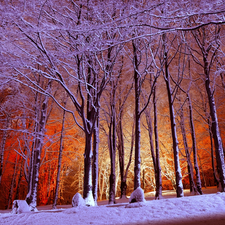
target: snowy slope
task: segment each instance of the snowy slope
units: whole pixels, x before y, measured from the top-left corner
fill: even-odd
[[[221,225],[225,225],[225,193],[219,193],[215,194],[212,194],[200,196],[194,196],[179,198],[174,198],[158,200],[147,201],[144,203],[132,203],[135,208],[127,208],[128,204],[126,203],[110,206],[85,207],[64,209],[60,210],[45,210],[37,212],[32,212],[19,214],[3,213],[0,214],[0,223],[5,225],[10,224],[14,225],[19,224],[39,225],[48,224],[100,224],[192,224],[205,225],[210,224]]]

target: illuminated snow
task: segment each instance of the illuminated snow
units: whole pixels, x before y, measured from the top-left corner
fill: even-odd
[[[80,193],[76,193],[73,198],[72,201],[72,207],[76,207],[85,206],[85,202]]]
[[[30,211],[30,207],[29,206],[25,200],[14,200],[13,202],[12,213],[14,214],[18,214],[28,212]]]
[[[130,197],[129,202],[129,203],[134,202],[145,202],[144,193],[144,192],[139,186],[137,189],[133,191]]]
[[[215,224],[219,225],[225,224],[225,193],[218,193],[216,194],[201,195],[179,198],[173,198],[147,201],[139,207],[135,208],[125,208],[130,203],[126,203],[110,206],[108,205],[92,207],[80,207],[57,210],[45,210],[37,212],[31,212],[18,214],[6,213],[0,213],[0,224],[8,225],[9,224],[27,224],[31,225],[50,224],[78,224],[82,225],[87,224],[136,224],[142,223],[151,224],[149,223],[158,224],[164,224],[170,222],[170,224],[183,224],[186,220],[186,224],[198,224],[198,221],[209,221],[203,224]]]

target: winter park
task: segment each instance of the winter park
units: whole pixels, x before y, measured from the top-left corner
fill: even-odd
[[[125,224],[179,225],[177,224],[225,225],[225,41],[225,5],[223,0],[153,0],[4,0],[0,0],[0,224]]]

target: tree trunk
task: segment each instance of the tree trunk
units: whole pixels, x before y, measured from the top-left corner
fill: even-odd
[[[95,205],[97,205],[98,191],[98,160],[99,142],[99,116],[98,114],[95,124],[93,138],[93,160],[92,175],[93,185],[92,189],[94,201],[95,201]]]
[[[156,168],[155,169],[156,189],[155,199],[159,199],[162,198],[162,186],[161,169],[160,163],[159,146],[158,129],[157,111],[156,93],[156,85],[154,88],[153,96],[154,114],[154,125],[155,143],[155,150],[156,154],[155,163]]]
[[[17,164],[18,154],[16,156],[16,161],[14,167],[14,171],[11,183],[11,188],[10,186],[8,201],[8,205],[7,209],[9,209],[11,207],[12,203],[13,195],[14,185],[16,177]]]
[[[170,116],[171,125],[171,129],[173,145],[174,162],[175,166],[176,184],[176,189],[177,197],[183,197],[183,190],[182,177],[179,159],[179,155],[178,140],[176,130],[175,114],[174,111],[172,95],[170,81],[170,76],[168,67],[167,56],[167,52],[165,42],[165,33],[163,36],[164,48],[165,70],[165,74],[164,79],[166,83],[168,99]]]
[[[28,176],[26,176],[26,179],[28,183],[28,190],[25,201],[26,200],[29,206],[29,203],[30,205],[32,186],[33,175],[34,165],[34,154],[35,146],[36,136],[38,132],[38,123],[39,119],[38,106],[38,93],[36,93],[35,98],[35,110],[34,108],[35,115],[34,132],[35,137],[34,138],[32,144],[31,152],[30,157],[30,161],[28,169]],[[25,168],[24,171],[26,171]]]
[[[92,129],[92,125],[93,117],[92,110],[91,87],[88,86],[87,101],[87,110],[86,108],[87,114],[87,119],[83,118],[84,122],[86,119],[87,126],[85,132],[85,144],[84,163],[84,173],[83,192],[83,198],[86,199],[93,199],[92,186],[92,159],[93,155],[92,148],[93,147],[92,142],[92,135],[93,135],[91,131]],[[89,66],[88,69],[88,77],[87,82],[90,83],[91,75],[91,70]]]
[[[1,186],[1,181],[3,173],[3,167],[4,157],[5,145],[7,137],[7,131],[5,130],[3,130],[2,142],[1,146],[0,159],[0,184]],[[7,117],[6,126],[6,130],[8,127],[8,122],[9,124],[8,119]]]
[[[17,187],[15,199],[17,199],[15,200],[19,199],[20,190],[20,186],[23,174],[22,175],[23,165],[22,167],[23,163],[23,159],[22,157],[20,167],[20,171]]]
[[[174,163],[175,165],[176,183],[176,187],[177,197],[183,197],[183,190],[182,177],[179,160],[179,155],[178,140],[176,132],[176,126],[174,110],[172,102],[172,98],[170,88],[170,83],[168,80],[169,80],[167,76],[167,81],[166,80],[167,86],[168,95],[169,103],[170,116],[171,124],[171,128],[173,144]]]
[[[31,211],[36,211],[37,201],[37,195],[38,181],[40,164],[40,160],[41,152],[43,145],[44,136],[47,117],[47,109],[49,96],[45,96],[45,98],[42,104],[42,106],[39,125],[38,123],[38,127],[34,142],[34,147],[31,166],[32,166],[31,170],[31,174],[30,178],[29,183],[30,188],[26,197],[26,201],[30,207]],[[51,81],[49,81],[48,84],[47,89],[51,89]]]
[[[28,176],[28,181],[27,179],[28,185],[28,191],[26,197],[26,199],[25,199],[29,205],[30,201],[29,198],[30,198],[32,187],[32,180],[33,172],[34,166],[33,168],[34,160],[34,143],[35,139],[32,144],[31,156],[30,161],[29,167],[28,170],[29,171]]]
[[[47,201],[47,205],[50,205],[51,203],[51,163],[47,164],[49,165],[48,170],[48,181],[47,190],[46,193],[47,191],[47,196],[48,200]]]
[[[217,56],[217,52],[220,46],[218,39],[219,39],[219,33],[222,29],[219,27],[215,27],[215,32],[210,30],[209,29],[207,34],[205,26],[197,31],[191,31],[201,51],[202,55],[202,59],[203,61],[202,66],[204,70],[204,82],[209,104],[211,120],[212,120],[212,136],[213,136],[216,155],[217,167],[219,178],[220,187],[219,188],[221,192],[225,192],[225,174],[224,153],[221,137],[219,129],[216,106],[214,96],[215,88],[211,84],[210,75],[210,71]],[[215,74],[212,81],[215,82]],[[210,36],[213,35],[213,37]]]
[[[1,185],[1,181],[3,173],[3,169],[4,155],[5,146],[7,135],[7,131],[4,130],[3,132],[3,136],[1,148],[0,161],[0,183]]]
[[[86,139],[85,146],[84,163],[84,175],[83,192],[83,198],[86,199],[90,195],[94,196],[92,194],[92,159],[92,135],[85,133]]]
[[[213,173],[214,177],[214,181],[216,184],[218,188],[219,186],[219,179],[217,175],[214,161],[214,152],[213,143],[213,139],[212,134],[211,127],[209,119],[208,118],[209,130],[210,141],[211,147],[211,158]]]
[[[143,187],[143,191],[145,191],[145,169],[143,169],[142,172],[142,179]]]
[[[131,164],[133,151],[134,141],[134,126],[133,124],[132,131],[131,144],[130,155],[129,159],[125,172],[122,183],[123,187],[122,192],[123,190],[123,196],[126,196],[126,191],[127,187],[126,180],[127,182],[128,171]]]
[[[55,209],[56,209],[57,202],[58,198],[59,185],[60,179],[60,175],[62,159],[63,145],[63,134],[64,130],[65,114],[65,110],[63,110],[62,126],[61,131],[60,142],[60,146],[58,160],[58,164],[57,177],[56,182],[55,195],[52,208]]]
[[[198,157],[201,171],[204,183],[204,187],[207,188],[206,180],[205,177],[202,165],[200,156],[199,155],[198,153]]]
[[[196,173],[196,180],[197,190],[199,194],[203,194],[202,191],[201,179],[200,174],[197,158],[197,149],[196,140],[194,124],[193,119],[193,113],[191,99],[189,93],[187,93],[187,97],[189,105],[189,111],[190,121],[191,133],[192,141],[192,145],[194,160],[194,166]]]
[[[126,180],[124,183],[124,143],[123,136],[122,119],[122,113],[120,113],[120,117],[118,123],[117,129],[118,145],[117,145],[119,157],[119,164],[120,172],[121,184],[120,189],[121,191],[120,198],[122,198],[126,197]]]
[[[135,91],[135,153],[134,172],[134,190],[141,186],[141,180],[140,176],[141,168],[140,146],[140,138],[141,134],[140,127],[140,77],[137,71],[138,71],[138,64],[137,49],[136,45],[133,40],[132,45],[133,43],[134,62],[134,71]]]
[[[225,192],[225,173],[224,154],[223,147],[220,133],[219,128],[217,113],[214,96],[214,92],[215,91],[211,90],[210,83],[209,68],[207,56],[209,55],[205,53],[203,56],[204,65],[205,81],[205,86],[208,98],[209,106],[210,110],[210,114],[212,121],[212,133],[214,141],[215,150],[216,154],[217,168],[219,176],[220,185],[219,189],[221,192]]]
[[[189,175],[190,189],[191,193],[193,191],[195,195],[197,194],[201,194],[198,191],[194,181],[194,176],[193,169],[191,161],[189,149],[187,141],[185,126],[184,121],[183,109],[181,106],[180,113],[180,124],[183,140],[184,147],[187,160],[188,171]]]
[[[147,125],[148,127],[148,131],[150,143],[150,147],[152,158],[154,170],[155,178],[156,190],[155,199],[160,199],[162,196],[162,190],[161,171],[160,162],[158,137],[157,120],[157,114],[156,95],[156,87],[155,85],[153,92],[153,96],[154,114],[154,125],[155,143],[155,149],[154,147],[152,135],[153,135],[153,131],[151,118],[150,113],[145,111]]]
[[[153,135],[152,121],[151,118],[150,111],[147,112],[147,110],[145,111],[146,119],[147,127],[149,139],[150,148],[153,164],[154,171],[155,175],[155,181],[156,183],[157,175],[156,160],[154,148],[153,139],[152,135]]]
[[[116,180],[115,167],[116,149],[116,117],[115,106],[115,102],[113,99],[113,102],[111,106],[111,116],[109,137],[110,151],[111,167],[110,182],[109,199],[109,204],[114,204],[115,202],[115,194]],[[114,100],[114,96],[115,96],[114,94],[113,98]]]

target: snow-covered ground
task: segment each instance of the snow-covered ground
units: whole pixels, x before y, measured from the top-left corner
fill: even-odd
[[[0,213],[0,223],[5,225],[10,224],[14,225],[19,224],[21,225],[26,224],[42,225],[49,224],[82,224],[80,225],[89,224],[147,224],[160,225],[164,224],[175,225],[181,224],[216,225],[225,225],[225,193],[218,193],[214,194],[207,194],[200,196],[191,196],[180,198],[166,198],[159,200],[153,200],[142,203],[119,203],[115,205],[102,205],[95,207],[82,207],[62,209],[52,210],[40,210],[37,212],[31,212],[18,214],[6,213]]]

